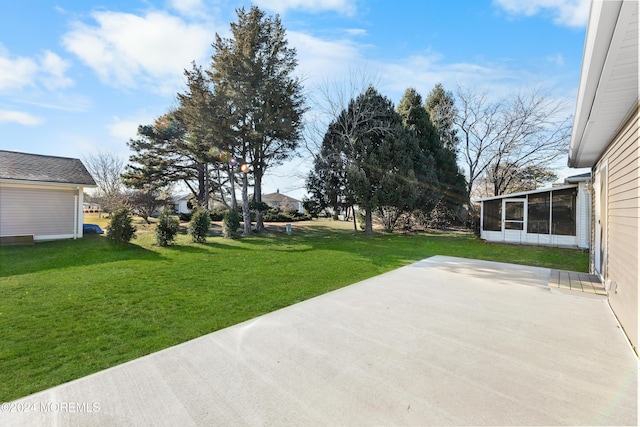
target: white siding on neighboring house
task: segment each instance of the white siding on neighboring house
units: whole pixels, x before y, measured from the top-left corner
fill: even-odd
[[[0,236],[33,235],[35,240],[82,237],[82,204],[83,192],[71,187],[31,186],[6,184],[0,184]]]
[[[605,184],[606,211],[601,213],[594,209],[595,221],[606,221],[606,225],[603,229],[605,234],[602,240],[604,259],[602,268],[595,266],[597,270],[601,269],[608,289],[611,306],[623,325],[634,346],[638,349],[638,284],[640,280],[639,244],[640,236],[640,187],[639,110],[637,106],[593,169],[593,173],[598,175],[598,181]]]

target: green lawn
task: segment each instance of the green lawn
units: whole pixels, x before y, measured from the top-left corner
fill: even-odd
[[[295,224],[292,237],[282,232],[233,241],[211,236],[206,244],[193,244],[182,234],[177,245],[166,248],[154,247],[152,232],[144,230],[128,249],[112,248],[102,236],[88,236],[81,240],[39,243],[34,246],[0,248],[0,401],[8,401],[97,371],[237,323],[433,255],[446,255],[518,263],[586,272],[588,260],[587,253],[575,250],[488,244],[466,234],[365,235],[345,229],[335,229],[327,222],[304,226]]]

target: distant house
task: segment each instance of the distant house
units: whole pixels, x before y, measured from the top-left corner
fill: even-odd
[[[278,188],[277,193],[266,194],[262,195],[262,202],[263,202],[272,207],[280,209],[283,211],[294,210],[300,213],[304,213],[303,202],[296,199],[280,193]]]
[[[567,246],[589,249],[590,237],[590,173],[567,178],[563,185],[545,189],[540,189],[473,200],[481,203],[481,219],[480,230],[481,238],[489,241],[536,245]]]
[[[191,213],[191,209],[189,206],[189,202],[191,197],[191,193],[179,195],[174,198],[173,201],[174,212],[178,214],[187,214]]]
[[[30,237],[34,240],[44,240],[77,238],[83,236],[83,188],[96,187],[95,181],[80,160],[76,159],[24,153],[0,150],[0,239],[7,241],[20,236]]]
[[[83,205],[83,212],[86,213],[97,213],[101,212],[101,207],[99,204],[95,203],[84,202]]]
[[[638,311],[640,272],[639,254],[640,248],[640,114],[638,90],[638,0],[616,1],[592,1],[587,33],[573,129],[569,150],[569,167],[591,167],[593,179],[592,215],[593,231],[591,235],[590,270],[602,279],[608,292],[609,303],[637,352],[639,342]]]

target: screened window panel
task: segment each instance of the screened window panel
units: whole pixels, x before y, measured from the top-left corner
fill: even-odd
[[[499,199],[497,200],[484,201],[483,212],[483,230],[488,231],[501,231],[502,213],[502,200]]]
[[[524,230],[524,201],[505,201],[505,215],[504,228],[507,230]]]
[[[509,222],[510,221],[505,221],[505,229],[512,230],[523,230],[524,226],[523,228],[524,223],[522,222],[517,222],[513,221]]]
[[[505,220],[510,221],[523,221],[524,217],[524,203],[520,202],[505,202]]]
[[[546,193],[532,194],[528,195],[528,207],[527,230],[528,233],[537,234],[549,234],[550,202],[550,192],[544,192]]]
[[[552,191],[552,234],[575,236],[576,234],[576,189],[565,189],[567,190]]]

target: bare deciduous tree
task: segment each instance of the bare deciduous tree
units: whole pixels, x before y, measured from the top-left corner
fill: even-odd
[[[125,202],[125,195],[123,186],[120,175],[124,172],[125,160],[112,153],[100,151],[92,155],[83,158],[83,162],[97,184],[97,188],[93,198],[99,200],[101,207],[104,212],[110,213],[116,209]]]
[[[467,168],[467,181],[469,193],[475,190],[474,186],[479,179],[486,177],[494,195],[501,195],[510,188],[517,187],[515,182],[527,168],[547,169],[562,156],[566,154],[571,130],[572,118],[567,112],[566,100],[552,98],[549,93],[536,89],[528,93],[518,93],[497,101],[491,101],[486,94],[459,87],[457,93],[459,104],[455,122],[460,131],[461,141],[460,147],[462,156]]]

